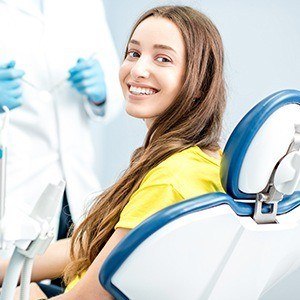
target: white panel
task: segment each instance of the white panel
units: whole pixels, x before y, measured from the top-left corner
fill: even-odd
[[[235,300],[248,300],[259,299],[267,291],[271,290],[275,284],[283,280],[286,276],[300,267],[300,243],[299,238],[300,230],[299,223],[293,222],[296,221],[287,214],[278,218],[279,224],[256,225],[245,228],[244,233],[239,242],[239,244],[234,250],[231,257],[223,271],[215,288],[208,299],[213,300],[226,299]],[[296,300],[300,292],[300,287],[299,285],[289,294],[293,294]],[[299,208],[295,210],[294,216],[298,215],[299,222]],[[294,264],[294,268],[290,267]]]
[[[151,236],[135,250],[115,275],[112,281],[130,300],[166,300],[187,299],[191,300],[202,299],[218,300],[235,299],[251,300],[257,299],[276,284],[300,266],[300,229],[299,224],[300,208],[296,209],[292,214],[279,217],[280,224],[257,225],[250,217],[237,217],[227,205],[219,207],[198,213],[194,213],[170,223]],[[294,295],[300,295],[300,286],[294,290]]]
[[[286,153],[290,144],[293,139],[295,131],[295,124],[299,124],[300,118],[300,105],[292,104],[283,107],[274,112],[263,125],[255,136],[246,153],[241,169],[239,180],[239,188],[242,192],[249,193],[257,193],[263,190],[267,184],[274,168],[276,164]]]
[[[223,261],[227,249],[229,249],[234,239],[236,234],[241,226],[228,207],[224,207],[216,209],[188,215],[169,224],[154,234],[139,246],[115,275],[112,280],[113,284],[119,287],[131,300],[138,299],[148,300],[171,299],[175,300],[190,299],[188,300],[196,299],[203,293],[211,281],[214,281],[214,274]],[[206,229],[211,227],[211,231]]]

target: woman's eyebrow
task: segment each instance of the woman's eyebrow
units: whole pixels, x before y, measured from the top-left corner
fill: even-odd
[[[170,50],[174,52],[175,54],[176,52],[172,47],[162,44],[156,44],[152,47],[155,49],[161,49]],[[140,42],[136,40],[132,39],[131,39],[129,43],[131,44],[140,45]]]
[[[166,45],[160,44],[156,44],[152,47],[156,49],[161,49],[170,50],[174,52],[175,53],[177,52],[171,47]]]
[[[132,44],[140,45],[140,42],[136,41],[138,40],[131,39],[129,43]]]

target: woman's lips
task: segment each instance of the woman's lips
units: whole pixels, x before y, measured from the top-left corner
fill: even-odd
[[[130,91],[137,94],[138,93],[151,94],[159,92],[159,89],[156,88],[150,85],[142,84],[138,84],[130,83],[131,82],[127,83],[127,86]]]

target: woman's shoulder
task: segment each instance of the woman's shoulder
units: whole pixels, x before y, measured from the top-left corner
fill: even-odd
[[[220,164],[220,159],[209,154],[203,151],[198,147],[194,146],[172,155],[163,161],[147,173],[142,183],[142,184],[174,184],[174,181],[190,179],[194,178],[193,174],[197,174],[200,175],[203,171],[207,171],[209,168],[213,172],[219,172]]]
[[[163,169],[168,173],[172,174],[180,172],[187,172],[192,171],[196,169],[206,167],[216,169],[220,169],[220,158],[217,153],[210,152],[201,150],[198,146],[193,146],[182,151],[174,154],[169,157],[157,166],[159,169]]]
[[[161,165],[172,166],[176,166],[179,165],[180,167],[182,162],[186,163],[190,163],[193,164],[197,162],[203,162],[218,166],[220,166],[220,158],[221,160],[220,152],[216,152],[204,150],[205,151],[201,150],[198,146],[194,146],[186,149],[180,152],[174,154],[169,157],[161,163]]]

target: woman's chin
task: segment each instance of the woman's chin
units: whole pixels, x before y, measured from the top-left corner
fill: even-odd
[[[133,107],[130,105],[126,105],[126,110],[127,114],[135,118],[144,119],[148,119],[146,118],[152,117],[148,115],[150,114],[146,112],[143,110],[135,108],[137,107]]]

